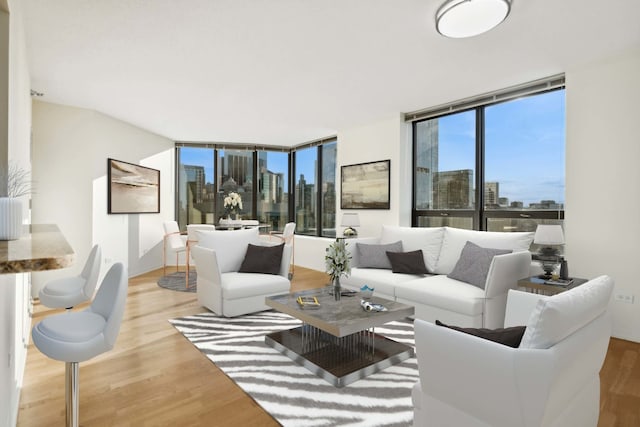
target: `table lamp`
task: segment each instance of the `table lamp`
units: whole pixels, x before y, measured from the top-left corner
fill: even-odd
[[[343,213],[341,222],[341,226],[346,227],[342,234],[346,237],[357,237],[357,231],[354,227],[360,226],[359,218],[358,213]]]
[[[560,261],[559,254],[559,250],[558,246],[564,245],[564,235],[561,225],[538,225],[534,237],[533,243],[541,246],[538,257],[542,264],[542,267],[545,273],[542,277],[546,279],[550,279],[553,271]]]

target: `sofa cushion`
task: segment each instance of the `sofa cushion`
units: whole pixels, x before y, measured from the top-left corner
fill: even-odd
[[[436,275],[415,279],[407,281],[395,284],[395,294],[396,298],[410,301],[414,301],[417,305],[419,304],[436,307],[469,316],[482,315],[484,307],[484,290],[477,287],[448,277],[443,275]],[[435,319],[424,319],[426,320],[435,321]]]
[[[429,273],[424,262],[424,258],[422,250],[415,250],[417,251],[403,252],[395,252],[387,251],[386,254],[391,264],[393,273],[401,273],[415,275],[423,275]]]
[[[515,326],[507,328],[488,329],[486,328],[469,328],[446,325],[438,320],[435,321],[436,325],[445,327],[491,341],[499,343],[510,347],[517,348],[519,347],[521,341],[526,328],[525,326]]]
[[[279,275],[269,275],[257,273],[248,273],[230,272],[221,275],[221,284],[223,299],[228,300],[243,298],[247,298],[255,296],[282,293],[287,293],[290,289],[290,281],[284,277]]]
[[[613,288],[613,280],[607,276],[601,276],[582,285],[548,298],[539,300],[528,321],[527,328],[520,345],[520,348],[546,349],[551,347],[604,313],[607,309]]]
[[[198,245],[215,251],[219,269],[221,273],[234,271],[238,271],[244,258],[249,244],[260,245],[259,228],[248,229],[233,231],[222,230],[208,231],[196,231],[198,238]]]
[[[430,271],[434,271],[439,256],[443,238],[444,231],[444,227],[409,227],[391,226],[383,225],[380,239],[380,243],[388,243],[402,240],[403,251],[409,251],[422,250],[426,267]]]
[[[487,274],[494,256],[513,252],[509,249],[501,249],[483,248],[471,242],[467,242],[462,251],[459,259],[452,271],[447,277],[462,281],[473,285],[483,289],[485,288]]]
[[[444,236],[440,253],[436,267],[433,271],[438,274],[449,274],[454,268],[467,241],[472,242],[482,247],[500,249],[510,249],[514,251],[519,251],[528,250],[533,240],[534,232],[492,232],[460,229],[449,227],[445,227],[444,232]],[[406,246],[404,250],[409,250]]]
[[[341,284],[346,287],[354,290],[358,290],[365,284],[375,289],[375,295],[380,296],[386,296],[394,298],[395,296],[394,290],[397,284],[416,279],[416,276],[407,274],[397,273],[393,273],[392,270],[359,268],[352,268],[350,276],[345,278],[341,279]]]
[[[402,242],[399,240],[393,243],[383,244],[372,244],[356,243],[356,247],[358,252],[359,267],[366,268],[391,269],[392,267],[389,259],[386,254],[387,251],[398,252],[403,252]]]
[[[279,274],[281,265],[282,255],[284,247],[284,243],[273,246],[268,246],[248,244],[247,250],[243,261],[238,271],[245,273]]]

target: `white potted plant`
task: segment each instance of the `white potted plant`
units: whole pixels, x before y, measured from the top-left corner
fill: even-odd
[[[20,238],[23,230],[22,223],[23,218],[22,211],[23,203],[20,197],[31,194],[32,186],[28,172],[15,165],[10,165],[6,170],[0,168],[0,240],[15,240]]]
[[[229,220],[234,219],[240,219],[237,217],[242,207],[243,209],[241,196],[235,192],[231,192],[226,196],[224,198],[224,207],[227,213]],[[233,218],[230,216],[233,215]]]

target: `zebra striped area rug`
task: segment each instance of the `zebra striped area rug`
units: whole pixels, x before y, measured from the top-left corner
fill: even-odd
[[[230,319],[207,313],[169,320],[177,329],[282,425],[311,427],[330,426],[370,427],[377,426],[411,426],[413,421],[413,407],[411,401],[411,389],[418,380],[418,372],[416,358],[410,359],[341,388],[336,388],[264,343],[264,335],[274,331],[300,326],[300,321],[285,314],[269,311]],[[414,345],[413,323],[407,320],[390,323],[375,329],[377,333],[408,345]]]

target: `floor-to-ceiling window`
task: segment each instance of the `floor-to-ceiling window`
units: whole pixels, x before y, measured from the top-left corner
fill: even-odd
[[[242,207],[237,214],[242,219],[255,219],[253,199],[254,189],[254,158],[255,150],[238,150],[237,149],[217,149],[216,188],[217,186],[216,207],[216,216],[214,223],[226,215],[224,204],[224,197],[233,191],[241,196]]]
[[[295,168],[295,209],[296,233],[316,236],[335,237],[336,233],[335,226],[336,186],[336,156],[337,144],[335,138],[306,147],[297,149],[293,152]]]
[[[176,169],[176,216],[182,230],[186,229],[186,224],[203,223],[215,224],[228,215],[224,205],[224,197],[232,192],[239,193],[243,205],[238,214],[241,219],[256,219],[264,226],[261,231],[282,231],[287,222],[296,222],[296,233],[312,235],[335,236],[335,214],[336,192],[335,186],[337,141],[333,138],[314,142],[298,148],[242,146],[207,144],[176,143]]]
[[[327,143],[322,145],[321,154],[322,161],[321,180],[322,184],[321,191],[321,235],[328,237],[336,237],[336,165],[337,143],[335,142]]]
[[[214,223],[214,200],[215,196],[214,163],[215,149],[206,147],[181,146],[177,151],[177,179],[176,210],[177,220],[182,230],[186,229],[186,224]]]
[[[313,235],[317,235],[317,198],[318,190],[316,185],[317,181],[318,151],[318,147],[310,147],[295,151],[295,211],[296,233],[300,234]]]
[[[445,108],[440,108],[433,114],[425,113],[425,118],[413,120],[414,160],[414,191],[413,224],[419,226],[435,226],[446,225],[462,228],[496,231],[534,231],[538,223],[561,223],[564,217],[565,172],[565,95],[563,78],[554,78],[547,81],[471,102],[467,101]]]
[[[266,151],[257,151],[258,161],[257,217],[261,224],[270,224],[270,231],[282,231],[285,225],[289,220],[289,202],[290,198],[289,187],[289,168],[290,156],[288,152]]]

